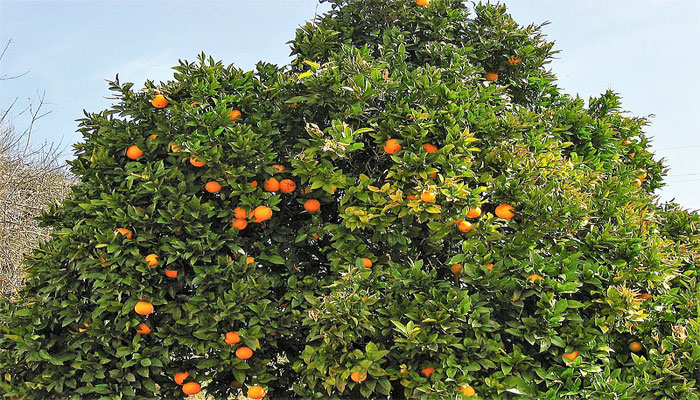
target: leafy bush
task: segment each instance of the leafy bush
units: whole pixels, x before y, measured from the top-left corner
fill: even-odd
[[[31,278],[18,303],[3,303],[0,367],[3,392],[28,398],[173,398],[183,395],[174,374],[187,371],[186,382],[200,382],[214,398],[230,398],[260,384],[271,398],[498,398],[696,398],[700,363],[698,281],[700,217],[673,204],[658,204],[652,192],[662,185],[665,168],[648,150],[644,119],[624,115],[617,95],[610,91],[587,102],[560,92],[546,65],[554,53],[537,26],[519,27],[500,5],[476,5],[473,14],[460,0],[436,0],[424,8],[408,0],[330,0],[333,8],[327,15],[298,29],[292,45],[294,60],[286,68],[259,62],[255,71],[242,71],[205,57],[175,66],[175,80],[134,92],[131,83],[111,82],[119,103],[100,113],[87,115],[79,124],[84,138],[70,167],[80,181],[69,199],[43,215],[43,223],[56,229],[52,239],[42,244],[27,263]],[[295,181],[294,192],[280,193],[271,179]],[[134,312],[137,302],[151,303],[155,311],[145,317]],[[265,219],[258,207],[271,207],[272,218]],[[136,308],[147,315],[147,303]]]

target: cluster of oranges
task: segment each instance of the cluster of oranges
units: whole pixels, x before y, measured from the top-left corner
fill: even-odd
[[[260,223],[270,219],[273,214],[272,208],[265,206],[258,206],[249,213],[244,208],[236,207],[233,212],[234,214],[233,227],[242,230],[246,228],[249,220],[256,223]],[[264,182],[264,190],[271,192],[293,193],[296,189],[296,183],[291,179],[284,179],[278,182],[273,176]],[[201,392],[201,385],[196,382],[185,382],[189,377],[189,372],[179,372],[174,375],[174,381],[181,386],[184,394],[193,395]],[[147,316],[155,311],[152,302],[140,301],[134,305],[134,310],[138,315]],[[247,396],[253,399],[260,399],[266,396],[266,390],[257,384],[248,388]],[[126,151],[126,157],[131,160],[139,160],[145,153],[136,145],[130,145]],[[246,346],[239,346],[235,352],[236,357],[242,360],[247,360],[253,356],[253,350]],[[214,194],[222,190],[222,184],[215,180],[210,180],[204,186],[204,191]],[[150,102],[156,108],[165,108],[168,104],[167,99],[161,94],[157,94]],[[228,332],[225,336],[225,342],[232,345],[240,343],[241,338],[238,332]],[[320,203],[313,198],[303,203],[308,212],[316,212],[320,210]],[[160,265],[157,254],[150,254],[145,257],[146,264],[151,267]],[[136,332],[142,335],[151,334],[152,328],[143,322],[138,325]],[[196,156],[191,156],[189,162],[193,167],[200,168],[205,166],[207,162],[199,160]],[[235,122],[242,116],[241,110],[231,110],[228,115],[229,119]],[[133,238],[133,234],[128,228],[119,228],[115,231],[128,239]],[[178,270],[165,269],[165,275],[171,278],[177,278]],[[170,151],[177,153],[182,150],[177,144],[170,144]],[[280,165],[272,166],[283,173],[284,167]],[[246,263],[254,262],[254,257],[247,257]],[[150,135],[151,140],[155,140],[158,135]],[[255,180],[251,186],[258,187]],[[105,262],[104,258],[100,258],[101,263]],[[199,103],[193,102],[192,107]]]

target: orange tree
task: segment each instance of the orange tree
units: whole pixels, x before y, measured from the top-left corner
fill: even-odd
[[[172,81],[134,91],[130,83],[111,82],[118,104],[79,121],[84,138],[70,167],[80,181],[70,198],[41,217],[55,233],[26,260],[29,279],[20,301],[1,303],[0,391],[25,398],[173,398],[201,390],[222,400],[241,393],[257,398],[369,397],[374,398],[696,398],[700,363],[698,266],[700,218],[674,204],[660,204],[653,195],[667,170],[648,150],[644,119],[623,115],[619,97],[610,91],[587,102],[561,92],[546,65],[554,53],[537,26],[519,27],[500,5],[477,5],[471,10],[459,0],[330,0],[332,11],[297,30],[292,46],[293,62],[283,68],[261,62],[249,73],[206,57],[178,65]]]

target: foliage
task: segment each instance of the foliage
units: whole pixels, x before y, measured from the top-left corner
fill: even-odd
[[[245,72],[201,55],[197,62],[179,62],[173,80],[135,93],[130,83],[110,83],[120,101],[109,110],[87,115],[79,124],[85,140],[77,146],[71,169],[80,180],[69,199],[43,215],[43,223],[56,231],[27,262],[31,278],[19,303],[3,303],[0,369],[4,393],[36,398],[182,397],[172,375],[185,370],[215,398],[230,398],[256,383],[265,386],[271,398],[451,398],[469,384],[480,398],[695,398],[700,364],[698,278],[700,217],[673,204],[657,204],[652,192],[662,185],[665,168],[648,150],[644,119],[626,116],[617,94],[609,91],[587,103],[561,92],[546,65],[554,53],[537,26],[519,27],[500,5],[475,5],[474,14],[459,0],[435,0],[425,8],[407,0],[331,0],[333,11],[297,30],[290,67],[259,63],[255,71]],[[236,206],[249,210],[268,205],[275,212],[270,220],[240,230],[230,227]],[[298,190],[289,194],[264,191],[262,183],[271,177],[294,179]],[[483,210],[469,233],[459,232],[454,223],[475,206]],[[133,312],[137,301],[153,302],[156,312],[144,318]],[[495,206],[508,203],[516,208],[512,220],[494,216]],[[403,149],[391,156],[381,149],[389,138],[399,139]],[[233,351],[244,344],[255,352],[249,360],[236,359]],[[226,331],[239,331],[243,342],[232,346],[223,342]],[[320,213],[306,213],[303,203],[310,198],[321,201]],[[145,152],[137,161],[124,156],[131,144]],[[155,109],[149,101],[162,92],[170,104]],[[224,186],[219,193],[206,193],[204,185],[213,179]],[[144,319],[154,330],[149,336],[134,333]],[[143,257],[158,253],[160,266],[147,267]],[[643,351],[634,355],[627,347],[633,339],[642,342]],[[174,280],[163,275],[164,267],[180,271]],[[354,371],[368,378],[359,384],[349,378]],[[485,72],[499,72],[495,83],[484,80]],[[132,239],[114,232],[118,227],[132,230]],[[437,195],[434,202],[420,201],[426,191]],[[198,169],[189,162],[192,156],[207,163]],[[438,152],[426,153],[424,143],[436,144]],[[228,115],[235,108],[243,115],[233,122]],[[459,274],[450,271],[455,262],[464,265]],[[572,362],[561,356],[577,352]],[[366,269],[363,256],[374,264]]]

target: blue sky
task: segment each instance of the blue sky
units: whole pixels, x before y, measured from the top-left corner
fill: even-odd
[[[293,38],[294,29],[328,7],[313,0],[152,1],[56,1],[0,0],[0,40],[4,43],[11,38],[13,42],[0,66],[0,76],[29,72],[21,78],[0,83],[0,109],[5,109],[16,97],[20,108],[38,92],[46,92],[47,109],[53,111],[37,124],[34,141],[62,141],[65,145],[81,140],[74,120],[81,117],[83,109],[94,112],[110,106],[105,81],[119,72],[120,80],[134,82],[139,86],[147,79],[168,80],[179,58],[193,60],[200,51],[248,70],[259,60],[282,64],[288,62],[289,46],[285,43]],[[700,167],[694,157],[700,150],[700,82],[696,72],[700,63],[700,23],[700,0],[505,0],[510,10],[520,24],[552,22],[543,29],[561,52],[551,66],[566,91],[587,99],[610,88],[623,94],[623,107],[635,115],[655,115],[647,132],[653,139],[653,147],[659,159],[664,157],[671,168],[666,186],[659,194],[663,200],[674,199],[686,208],[700,209]],[[24,122],[20,116],[14,123],[21,128]]]

